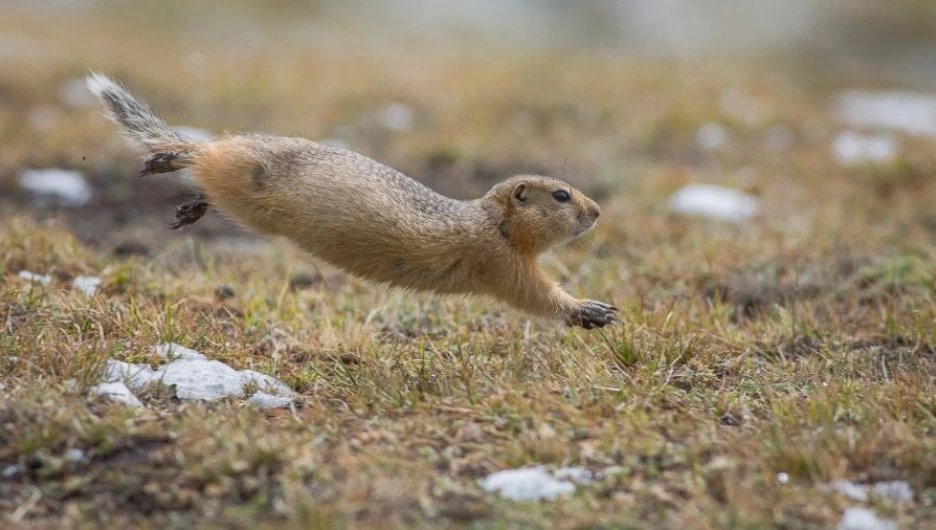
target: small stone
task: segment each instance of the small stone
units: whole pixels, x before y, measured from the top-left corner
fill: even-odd
[[[41,469],[45,464],[44,460],[37,454],[34,453],[27,457],[25,463],[27,469],[34,470]]]
[[[306,289],[311,287],[323,281],[322,275],[318,274],[312,275],[302,272],[297,272],[290,277],[289,284],[290,289],[294,291]]]
[[[378,112],[378,119],[383,126],[396,131],[406,130],[412,127],[414,119],[412,109],[408,106],[404,104],[395,102],[385,106]]]
[[[24,171],[20,177],[20,184],[26,189],[36,195],[38,201],[43,205],[59,205],[69,207],[75,207],[82,206],[89,202],[93,194],[92,188],[85,179],[83,174],[78,171],[53,168],[47,169],[32,169]]]
[[[286,396],[290,396],[294,395],[294,391],[289,386],[273,377],[262,373],[251,370],[244,370],[239,372],[239,375],[243,384],[248,385],[252,384],[257,385],[258,391],[269,392],[280,395]]]
[[[776,477],[778,482],[782,485],[786,485],[789,483],[789,479],[790,479],[789,475],[786,473],[780,472],[782,473],[778,473]]]
[[[150,248],[145,244],[133,241],[126,241],[115,246],[112,252],[114,256],[123,258],[136,255],[141,256],[147,256],[150,252]]]
[[[9,465],[4,468],[2,472],[0,472],[0,477],[5,478],[12,478],[16,476],[20,472],[20,468],[16,465]]]
[[[517,501],[546,500],[551,501],[563,496],[571,495],[576,489],[572,482],[556,479],[542,466],[500,471],[491,474],[479,482],[483,490],[490,492],[494,492],[507,499]]]
[[[833,152],[837,161],[844,165],[853,165],[865,163],[881,163],[890,161],[896,158],[899,153],[900,147],[899,141],[892,136],[877,134],[862,134],[851,131],[847,131],[840,134],[835,140],[833,146]]]
[[[274,395],[263,392],[257,392],[247,400],[248,403],[261,409],[289,408],[294,398],[287,396],[282,396]]]
[[[235,292],[234,288],[229,285],[223,285],[215,288],[215,295],[217,299],[222,300],[226,300],[234,296]]]
[[[669,202],[670,209],[679,214],[705,217],[713,219],[739,223],[746,221],[758,215],[760,211],[760,201],[756,198],[738,190],[715,185],[699,184],[691,184],[682,188],[672,195]]]
[[[18,277],[31,282],[36,283],[43,285],[48,285],[52,280],[51,276],[47,275],[37,274],[26,270],[22,270],[18,272]]]
[[[287,403],[282,399],[291,400],[296,394],[289,386],[273,377],[251,370],[237,371],[223,362],[207,359],[203,354],[175,343],[164,343],[154,347],[154,354],[171,361],[154,371],[148,364],[135,364],[114,360],[108,360],[104,377],[106,384],[123,385],[127,384],[135,390],[140,389],[153,382],[175,388],[176,397],[185,400],[215,401],[227,397],[244,397],[248,386],[252,386],[278,400],[278,404]],[[271,403],[266,397],[261,396],[256,400],[262,404]],[[114,387],[116,392],[120,387]]]
[[[239,373],[228,365],[216,360],[188,359],[179,359],[162,367],[157,373],[163,385],[175,386],[177,398],[185,400],[216,401],[229,396],[242,397],[244,392],[244,386]]]
[[[897,530],[896,524],[892,521],[880,518],[871,509],[853,507],[845,508],[843,517],[838,526],[838,530]]]
[[[730,412],[726,412],[719,418],[719,422],[723,425],[736,427],[741,425],[741,419],[735,415]]]
[[[899,90],[878,92],[852,90],[842,94],[837,98],[834,107],[835,112],[841,120],[855,127],[874,127],[899,131],[919,136],[936,137],[936,95],[924,93]]]
[[[190,360],[194,359],[199,360],[207,360],[206,356],[198,352],[175,343],[166,343],[155,346],[154,350],[155,354],[160,357],[168,360],[181,359],[186,359]]]
[[[85,453],[83,450],[76,448],[72,448],[67,451],[64,455],[64,460],[68,462],[75,463],[83,461],[85,458]]]
[[[107,382],[122,382],[128,385],[132,390],[140,390],[152,382],[156,377],[156,373],[148,364],[136,364],[115,360],[108,360],[105,371],[104,380]]]
[[[116,402],[125,404],[132,407],[143,407],[143,403],[137,398],[123,382],[114,382],[110,383],[103,383],[91,388],[93,393],[106,397],[111,400]]]
[[[72,287],[88,296],[93,296],[102,282],[101,278],[89,276],[77,276],[72,281]]]
[[[851,481],[843,480],[839,480],[830,484],[829,487],[839,493],[846,496],[855,501],[864,502],[868,501],[871,496],[894,501],[909,501],[913,499],[913,493],[912,489],[906,481],[889,481],[870,484],[859,484]]]
[[[553,474],[554,477],[561,480],[570,480],[577,483],[586,484],[594,482],[597,478],[593,472],[584,468],[578,467],[564,467],[556,470]]]
[[[728,132],[720,123],[710,122],[703,125],[697,130],[696,137],[696,143],[699,148],[704,151],[714,151],[724,146],[728,140]]]

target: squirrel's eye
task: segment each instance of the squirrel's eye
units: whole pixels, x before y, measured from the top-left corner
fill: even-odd
[[[571,198],[570,194],[565,190],[557,190],[552,193],[555,200],[559,202],[568,202]]]

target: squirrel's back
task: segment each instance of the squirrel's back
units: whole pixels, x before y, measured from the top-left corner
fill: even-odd
[[[304,248],[323,259],[356,274],[387,283],[395,283],[403,276],[415,276],[406,287],[420,288],[422,282],[416,276],[426,276],[440,268],[449,271],[453,240],[469,246],[476,232],[487,223],[484,212],[477,204],[448,198],[387,166],[354,152],[300,138],[247,134],[225,137],[202,148],[194,158],[192,169],[197,183],[220,209],[235,219],[262,233],[288,237]],[[452,291],[465,290],[454,285]]]

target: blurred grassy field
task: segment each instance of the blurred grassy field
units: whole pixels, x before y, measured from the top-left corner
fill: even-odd
[[[204,24],[169,10],[163,19],[120,5],[49,22],[47,14],[11,9],[0,21],[0,33],[20,43],[0,64],[0,469],[16,464],[26,472],[0,480],[0,512],[12,528],[118,527],[330,528],[334,527],[609,528],[833,528],[852,501],[823,487],[833,480],[906,480],[916,493],[910,502],[871,501],[874,511],[908,529],[936,526],[936,371],[934,142],[904,137],[901,157],[884,165],[845,167],[832,158],[831,142],[842,127],[828,110],[831,99],[842,87],[887,85],[871,71],[847,78],[781,61],[686,61],[480,49],[425,58],[409,49],[370,45],[330,47],[303,32]],[[93,68],[126,83],[170,122],[214,131],[258,130],[340,141],[456,197],[474,197],[516,171],[564,176],[600,201],[604,215],[593,239],[546,256],[545,265],[578,296],[612,301],[621,309],[622,325],[596,333],[558,328],[479,300],[442,299],[376,288],[325,267],[281,242],[253,238],[214,213],[180,234],[167,228],[175,206],[189,195],[173,176],[136,180],[137,162],[95,105],[68,95],[68,85]],[[147,363],[154,343],[176,341],[239,369],[251,368],[279,377],[302,395],[303,405],[293,412],[261,413],[236,400],[209,405],[182,403],[159,391],[143,396],[148,409],[138,412],[88,395],[108,358]],[[535,464],[580,465],[604,476],[557,503],[512,503],[482,492],[476,481],[494,470]],[[763,200],[763,216],[741,226],[673,216],[665,206],[671,192],[692,181],[742,188]],[[73,210],[39,209],[17,182],[23,168],[64,167],[83,171],[96,190],[91,204]],[[699,149],[695,133],[709,121],[723,124],[729,140],[714,152]],[[375,117],[393,102],[413,110],[412,128],[392,131]],[[102,289],[91,299],[68,287],[75,275],[101,276]],[[16,276],[22,269],[53,276],[49,286],[33,285]],[[71,463],[62,457],[72,447],[84,450],[89,460]]]

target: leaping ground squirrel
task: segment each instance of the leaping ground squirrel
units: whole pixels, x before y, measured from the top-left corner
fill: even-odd
[[[588,329],[599,328],[616,321],[616,308],[599,301],[575,299],[549,278],[537,263],[537,257],[550,248],[580,237],[595,226],[600,206],[564,181],[533,175],[514,176],[496,185],[480,199],[462,201],[446,197],[393,169],[358,153],[298,138],[256,134],[227,135],[213,141],[192,140],[173,130],[124,88],[103,75],[92,73],[87,79],[88,88],[101,100],[110,118],[119,125],[126,137],[145,152],[141,176],[190,168],[203,194],[196,200],[178,207],[174,228],[197,221],[210,205],[242,224],[262,234],[285,237],[309,253],[360,278],[387,285],[442,294],[482,294],[492,296],[530,314],[555,319]]]

